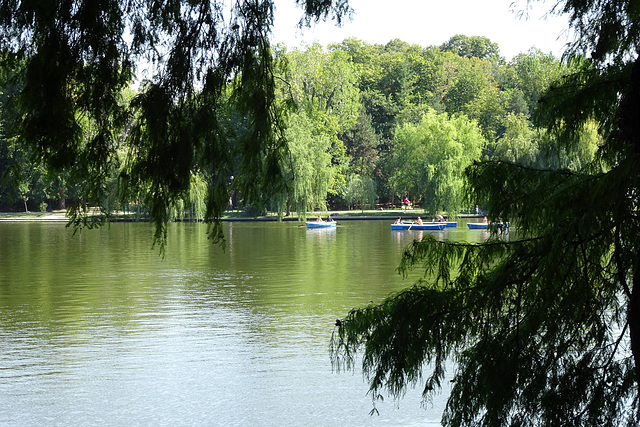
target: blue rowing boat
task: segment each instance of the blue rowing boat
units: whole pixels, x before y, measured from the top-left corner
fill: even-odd
[[[488,224],[486,223],[467,223],[469,229],[487,229]]]
[[[423,222],[423,224],[445,224],[445,228],[456,228],[457,226],[457,222],[445,221],[441,221],[439,222]],[[413,222],[405,221],[403,221],[402,224],[413,224]]]
[[[335,221],[331,221],[329,222],[306,222],[306,227],[309,228],[335,228],[337,223]]]
[[[446,225],[444,222],[431,222],[429,223],[417,224],[411,223],[391,224],[391,229],[394,230],[443,230]]]
[[[493,222],[495,223],[491,223],[491,228],[497,230],[501,231],[508,230],[509,226],[509,223],[503,223]],[[467,223],[469,229],[488,229],[488,223]]]

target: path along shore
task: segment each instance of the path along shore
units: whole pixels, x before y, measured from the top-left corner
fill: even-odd
[[[325,218],[330,215],[334,219],[338,221],[361,220],[396,220],[399,216],[404,219],[411,220],[421,217],[424,219],[430,219],[424,212],[416,211],[410,211],[391,210],[387,211],[339,211],[317,212],[309,213],[306,219],[312,219],[318,216]],[[22,213],[10,212],[0,213],[0,222],[69,222],[64,211],[59,212],[44,212],[40,213],[32,212],[20,212]],[[232,212],[231,216],[223,217],[221,221],[240,222],[273,222],[278,221],[277,216],[251,217],[235,216]],[[143,219],[137,218],[132,215],[122,215],[115,215],[111,222],[147,222],[146,218]],[[482,214],[460,214],[456,217],[461,219],[472,218],[483,218]],[[284,221],[290,221],[301,222],[302,220],[295,216],[289,216],[282,219]],[[189,219],[183,222],[191,222]]]

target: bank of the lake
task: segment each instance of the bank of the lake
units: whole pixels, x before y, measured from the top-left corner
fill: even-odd
[[[330,215],[336,220],[346,221],[361,220],[380,220],[393,221],[399,217],[408,220],[414,220],[420,217],[424,219],[429,217],[427,213],[416,210],[397,210],[340,211],[334,211],[312,212],[308,213],[307,219],[312,219],[318,216],[325,218]],[[0,212],[0,222],[13,222],[45,221],[54,222],[69,222],[65,211],[56,211],[52,212]],[[280,219],[275,215],[270,215],[255,217],[248,216],[241,212],[229,212],[221,220],[225,222],[266,222],[289,221],[300,222],[303,220],[295,216],[287,216]],[[132,214],[115,214],[111,222],[146,222],[146,218],[139,218]],[[482,218],[481,214],[458,214],[455,218],[466,219]]]

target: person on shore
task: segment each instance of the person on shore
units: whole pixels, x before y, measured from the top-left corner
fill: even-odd
[[[411,203],[407,197],[405,196],[403,200],[403,206],[405,210],[410,208]]]

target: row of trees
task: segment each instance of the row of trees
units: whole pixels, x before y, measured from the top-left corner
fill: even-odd
[[[285,214],[295,211],[303,215],[315,209],[371,208],[380,203],[394,205],[406,194],[430,212],[443,211],[455,213],[465,204],[462,195],[464,169],[475,160],[485,157],[543,165],[555,158],[543,150],[551,136],[533,125],[532,113],[541,94],[556,78],[572,70],[551,55],[534,50],[519,55],[507,63],[499,55],[498,47],[485,38],[457,35],[441,46],[425,48],[395,40],[383,46],[352,39],[324,48],[317,44],[289,51],[283,46],[276,47],[272,55],[276,65],[276,98],[284,114],[283,138],[287,141],[287,153],[277,159],[286,183],[267,204],[260,204],[260,198],[245,197],[242,180],[234,181],[233,202],[253,211],[267,209]],[[126,191],[122,183],[135,175],[137,180],[144,181],[140,169],[128,169],[127,160],[131,146],[121,141],[137,137],[129,131],[133,123],[143,121],[144,108],[152,108],[152,95],[138,95],[128,88],[121,90],[117,106],[133,113],[113,131],[114,161],[103,173],[108,177],[99,193],[100,201],[88,200],[83,183],[74,181],[73,167],[58,168],[41,164],[34,168],[30,163],[38,153],[17,142],[23,137],[15,127],[21,118],[11,113],[22,84],[14,78],[22,64],[5,59],[3,69],[2,121],[3,131],[0,147],[0,170],[4,177],[0,191],[0,202],[4,209],[21,207],[39,210],[65,207],[65,201],[99,202],[108,210],[131,210],[141,213],[152,209],[147,192],[154,191],[151,186],[138,186],[135,192]],[[177,172],[186,174],[189,185],[170,208],[170,217],[205,218],[207,191],[202,190],[213,178],[204,167]],[[238,110],[238,94],[231,83],[221,92],[222,116],[219,132],[234,146],[241,147],[248,136],[247,120]],[[590,157],[597,143],[596,133],[585,138],[583,156],[573,158],[567,166],[576,166]],[[76,111],[85,141],[95,138],[95,123],[80,111]],[[231,183],[231,176],[239,176],[239,161],[232,160],[226,176],[215,178]],[[176,141],[176,156],[182,156],[180,144]],[[203,159],[194,158],[191,163],[204,164]],[[186,116],[183,120],[203,120]],[[254,170],[265,167],[255,163]]]
[[[322,163],[311,157],[296,157],[294,162],[305,164],[310,173],[296,175],[299,180],[325,184],[316,187],[317,193],[295,201],[298,210],[324,208],[326,199],[332,207],[372,206],[375,202],[395,205],[404,194],[416,200],[429,212],[444,211],[454,213],[464,206],[462,177],[464,169],[475,160],[493,158],[539,166],[555,165],[576,168],[590,160],[599,142],[598,132],[584,132],[580,139],[581,151],[570,156],[548,150],[555,137],[535,124],[533,114],[542,93],[561,76],[571,74],[577,64],[563,64],[551,55],[535,49],[517,56],[508,63],[499,56],[499,47],[485,38],[457,35],[441,46],[425,48],[395,40],[385,45],[372,45],[356,39],[348,39],[325,50],[317,44],[288,52],[283,46],[276,50],[276,56],[286,61],[289,72],[280,80],[283,93],[292,93],[298,109],[293,115],[307,118],[293,120],[294,128],[305,122],[312,126],[319,142],[316,147],[331,155]],[[296,138],[289,137],[290,144],[296,145]]]

